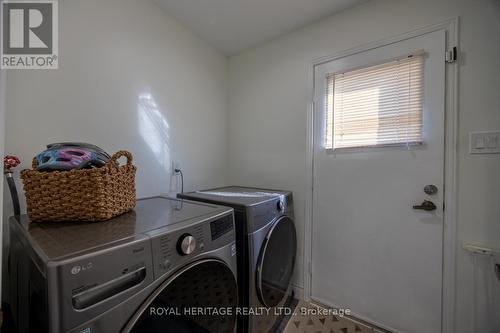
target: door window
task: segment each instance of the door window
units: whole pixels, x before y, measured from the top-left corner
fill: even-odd
[[[423,53],[416,53],[393,60],[386,61],[380,64],[363,67],[327,75],[326,112],[326,127],[325,145],[326,149],[391,146],[398,145],[418,145],[422,143]]]

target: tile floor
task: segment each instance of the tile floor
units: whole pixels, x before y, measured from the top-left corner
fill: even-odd
[[[373,333],[377,332],[374,329],[362,324],[356,323],[348,318],[334,315],[325,315],[310,313],[315,311],[309,311],[306,309],[314,309],[318,307],[304,301],[299,301],[295,309],[294,313],[289,320],[282,333]]]

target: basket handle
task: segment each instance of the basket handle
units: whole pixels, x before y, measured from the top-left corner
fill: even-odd
[[[32,160],[32,169],[35,170],[36,170],[38,165],[36,157],[35,156]]]
[[[107,162],[107,165],[110,166],[118,166],[119,164],[117,161],[118,159],[122,157],[126,157],[127,160],[126,165],[128,166],[132,165],[133,157],[131,153],[127,151],[123,150],[121,150],[112,155],[111,159]]]

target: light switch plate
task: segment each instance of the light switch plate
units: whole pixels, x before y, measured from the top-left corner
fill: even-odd
[[[500,153],[500,131],[487,131],[483,132],[470,132],[470,139],[469,144],[470,154],[489,154]]]

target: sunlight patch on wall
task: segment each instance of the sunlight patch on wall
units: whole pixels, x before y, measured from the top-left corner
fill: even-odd
[[[169,138],[169,124],[159,109],[157,104],[151,94],[147,93],[139,94],[138,101],[138,117],[139,133],[154,155],[158,162],[165,170],[169,169],[170,157]]]

